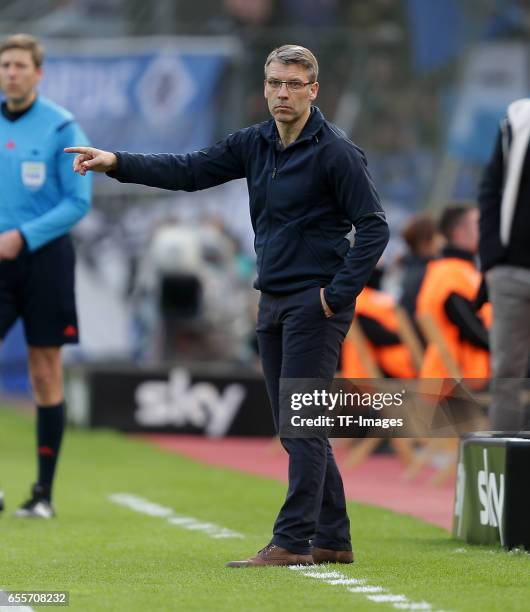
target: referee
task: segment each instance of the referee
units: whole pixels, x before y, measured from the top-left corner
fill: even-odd
[[[29,372],[37,409],[37,438],[38,476],[31,492],[31,498],[16,511],[15,517],[53,518],[52,486],[63,433],[65,419],[61,351],[62,344],[78,342],[78,327],[74,294],[74,253],[68,232],[87,212],[90,205],[91,183],[71,173],[69,158],[61,153],[64,147],[87,139],[69,112],[39,95],[36,88],[42,76],[43,50],[38,40],[27,34],[16,34],[0,42],[0,86],[4,95],[0,115],[0,341],[20,316],[23,322],[28,351]]]

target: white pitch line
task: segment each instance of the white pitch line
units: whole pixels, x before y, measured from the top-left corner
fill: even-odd
[[[332,585],[362,585],[366,584],[366,580],[364,579],[348,578],[341,578],[339,579],[329,580],[325,583]]]
[[[202,521],[197,518],[177,515],[173,509],[162,506],[135,495],[126,493],[116,493],[109,496],[109,500],[115,503],[126,507],[134,511],[154,517],[165,518],[169,523],[191,531],[199,531],[210,537],[215,539],[232,538],[245,538],[246,537],[242,534],[216,524]]]
[[[374,593],[382,593],[387,590],[380,586],[375,586],[367,585],[365,586],[348,587],[348,591],[354,593],[361,593],[365,594]]]
[[[9,592],[4,591],[0,589],[0,607],[3,612],[34,612],[33,608],[27,606],[23,606],[19,605],[15,606],[10,605],[8,600]]]
[[[335,571],[328,571],[320,565],[309,566],[295,565],[288,568],[295,571],[300,571],[303,576],[321,580],[325,583],[334,586],[346,586],[348,592],[364,595],[370,601],[374,603],[391,604],[398,610],[423,611],[435,612],[432,605],[425,601],[419,602],[410,601],[404,594],[394,594],[389,592],[388,589],[378,585],[372,585],[366,584],[368,579],[362,578],[350,578],[341,572]],[[436,612],[443,612],[441,609]]]
[[[190,524],[195,524],[195,519],[191,518],[192,517],[173,516],[169,515],[168,522],[173,523],[171,524],[182,526],[186,526]]]
[[[335,571],[329,572],[316,572],[304,572],[303,575],[324,580],[325,579],[340,579],[344,578],[344,575],[340,573]]]
[[[396,609],[403,610],[432,610],[432,605],[427,602],[406,602],[402,603],[397,603],[393,604]]]
[[[396,603],[401,602],[399,603],[408,602],[407,598],[403,595],[383,594],[378,595],[370,595],[366,597],[373,602],[380,603]]]
[[[432,605],[427,602],[415,602],[408,600],[406,596],[393,594],[381,586],[366,584],[367,579],[351,578],[337,571],[327,571],[319,566],[292,565],[289,569],[301,572],[303,576],[321,580],[332,586],[347,586],[347,590],[352,593],[365,595],[367,599],[375,603],[391,603],[397,610],[425,611],[434,612]],[[244,535],[226,528],[191,517],[177,515],[173,509],[162,506],[140,497],[126,493],[117,493],[109,496],[109,500],[135,511],[155,517],[165,518],[169,523],[191,531],[200,531],[212,538],[244,538]],[[21,608],[17,607],[13,612],[20,612]],[[28,607],[28,612],[32,609]]]

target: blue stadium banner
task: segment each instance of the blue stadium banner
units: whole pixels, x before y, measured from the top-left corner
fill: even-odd
[[[464,8],[458,0],[436,0],[429,2],[422,0],[409,0],[405,3],[410,28],[410,32],[415,68],[421,72],[427,73],[443,67],[448,63],[456,58],[461,51],[466,39],[466,31],[470,31]]]
[[[491,155],[501,119],[505,116],[508,105],[519,98],[527,97],[529,92],[528,69],[528,53],[525,43],[513,42],[492,43],[488,42],[477,46],[470,52],[463,67],[458,94],[450,125],[448,139],[448,149],[451,155],[458,159],[485,165]]]
[[[199,149],[212,141],[215,123],[215,98],[220,86],[221,77],[230,59],[237,54],[237,48],[230,38],[199,39],[154,37],[146,39],[129,39],[106,41],[94,40],[64,45],[48,44],[41,93],[74,113],[97,148],[151,152],[173,151],[182,152]]]

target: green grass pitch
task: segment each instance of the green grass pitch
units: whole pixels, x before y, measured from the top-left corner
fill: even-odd
[[[70,609],[92,611],[150,610],[263,611],[298,610],[347,611],[416,609],[411,604],[429,604],[429,611],[530,611],[530,554],[468,546],[454,540],[442,529],[390,511],[354,503],[349,503],[356,562],[349,566],[329,565],[319,571],[338,571],[342,577],[363,580],[360,584],[383,588],[379,593],[405,597],[393,600],[369,599],[369,593],[351,592],[346,585],[334,584],[285,568],[225,569],[224,562],[249,556],[268,542],[272,523],[284,497],[285,485],[271,480],[202,465],[159,450],[137,440],[109,432],[67,431],[54,495],[58,518],[51,521],[25,521],[11,518],[12,511],[26,498],[35,473],[34,419],[0,406],[0,486],[6,493],[6,509],[0,517],[0,590],[65,590],[70,592]],[[110,502],[109,495],[120,492],[133,494],[190,517],[239,532],[245,539],[214,539],[206,533],[171,524],[164,517],[144,515]],[[406,601],[409,607],[399,607],[399,601]]]

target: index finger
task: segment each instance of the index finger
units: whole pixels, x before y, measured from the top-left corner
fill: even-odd
[[[64,148],[64,151],[68,153],[89,153],[91,149],[91,147],[84,147],[80,146],[78,147],[68,147]]]

